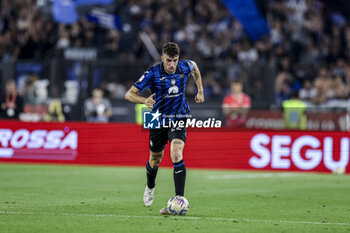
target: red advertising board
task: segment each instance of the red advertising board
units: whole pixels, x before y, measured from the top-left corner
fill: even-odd
[[[187,166],[193,168],[238,169],[248,169],[294,171],[308,171],[329,172],[337,168],[345,168],[349,173],[349,148],[350,134],[345,132],[281,131],[262,131],[254,130],[236,131],[225,129],[189,129],[184,154],[184,158]],[[149,156],[148,141],[148,132],[136,124],[116,123],[105,124],[83,123],[28,123],[12,121],[0,121],[0,162],[29,162],[83,164],[134,166],[144,166]],[[169,145],[167,145],[161,166],[171,166],[169,151]]]
[[[349,113],[342,111],[343,112],[334,111],[330,110],[326,112],[319,112],[321,111],[311,112],[310,110],[306,112],[307,126],[307,130],[314,131],[349,131],[350,117]],[[252,129],[272,129],[277,130],[284,129],[283,120],[283,110],[272,110],[274,111],[263,109],[250,109],[247,116],[246,127]]]

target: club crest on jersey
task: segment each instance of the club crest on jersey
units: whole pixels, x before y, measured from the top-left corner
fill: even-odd
[[[176,81],[175,79],[171,79],[171,84],[172,86],[168,89],[168,93],[169,95],[172,94],[177,94],[179,91],[179,89],[176,85]]]

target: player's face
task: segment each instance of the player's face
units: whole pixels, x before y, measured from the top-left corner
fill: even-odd
[[[161,57],[161,59],[163,63],[165,71],[170,74],[175,72],[176,70],[177,65],[179,60],[179,56],[170,57],[169,55],[165,54],[164,53]]]

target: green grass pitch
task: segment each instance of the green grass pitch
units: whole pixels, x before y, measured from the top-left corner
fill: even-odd
[[[285,173],[203,170],[188,169],[185,195],[190,203],[189,213],[185,216],[161,216],[158,212],[174,193],[172,169],[160,168],[158,175],[154,205],[149,208],[143,206],[142,197],[145,185],[145,168],[128,167],[66,166],[0,164],[0,233],[81,232],[87,233],[98,232],[153,232],[291,232],[350,232],[350,176],[339,176],[327,174]]]

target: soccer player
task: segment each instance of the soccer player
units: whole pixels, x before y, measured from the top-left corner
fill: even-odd
[[[135,103],[143,103],[149,107],[154,112],[161,114],[160,118],[167,122],[174,121],[184,120],[189,113],[189,107],[185,95],[185,87],[188,77],[192,76],[195,80],[198,92],[195,98],[196,103],[200,103],[204,102],[204,98],[201,74],[196,63],[189,60],[179,61],[180,49],[176,43],[168,42],[162,48],[161,62],[146,70],[144,74],[134,84],[128,91],[125,96],[126,99]],[[143,198],[145,206],[149,207],[153,204],[155,185],[155,181],[159,165],[163,157],[165,146],[169,140],[171,144],[171,158],[174,168],[173,175],[176,195],[184,196],[184,192],[186,175],[186,169],[183,157],[183,151],[187,135],[185,127],[167,128],[160,127],[162,129],[150,129],[149,144],[150,152],[150,156],[146,166],[147,183]],[[148,98],[140,96],[139,93],[149,88],[152,93]],[[159,211],[163,215],[169,214],[169,208],[165,207]]]

